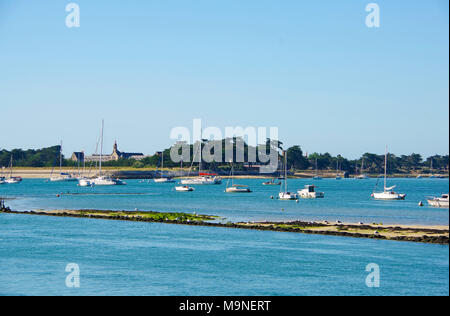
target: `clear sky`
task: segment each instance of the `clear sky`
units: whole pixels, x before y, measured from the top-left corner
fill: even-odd
[[[204,125],[222,128],[228,126],[278,126],[281,139],[289,146],[298,144],[307,152],[328,152],[354,158],[366,152],[383,153],[386,143],[393,153],[449,154],[449,0],[397,0],[393,1],[329,0],[144,0],[140,1],[86,0],[0,0],[0,148],[39,148],[58,144],[62,138],[66,156],[77,150],[94,151],[102,117],[106,122],[105,145],[109,153],[116,138],[122,151],[143,152],[147,154],[171,145],[170,130],[177,126],[191,127],[193,118],[202,118]],[[67,28],[65,7],[70,1],[80,5],[80,28]],[[371,1],[380,6],[380,28],[367,28],[365,7]]]

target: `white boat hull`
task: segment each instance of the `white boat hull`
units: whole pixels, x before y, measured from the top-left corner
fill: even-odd
[[[279,195],[279,199],[282,200],[296,200],[298,199],[298,195],[294,193],[286,192],[280,192]]]
[[[15,178],[12,178],[4,180],[4,183],[7,184],[17,184],[21,182],[23,180]]]
[[[215,178],[203,177],[199,177],[201,178],[184,179],[180,181],[181,184],[186,185],[217,185],[222,183],[222,182],[221,178],[213,177]]]
[[[379,200],[405,200],[406,196],[406,194],[399,194],[392,191],[384,191],[386,192],[377,193],[373,193],[372,195],[374,199]]]
[[[94,185],[90,179],[79,179],[78,182],[78,186],[83,187],[93,186]]]
[[[443,197],[437,198],[438,197],[427,199],[428,204],[433,207],[440,208],[449,208],[449,195],[447,194],[445,194],[441,196]]]
[[[175,180],[174,180],[170,178],[155,178],[154,181],[156,183],[175,183]]]
[[[119,185],[123,185],[127,184],[123,182],[123,181],[106,177],[101,177],[99,178],[98,178],[91,180],[91,184],[95,185],[96,186],[106,186]]]
[[[226,193],[251,193],[251,190],[248,188],[246,188],[230,187],[226,189]]]
[[[437,200],[432,199],[434,200],[427,200],[428,204],[433,207],[440,208],[449,208],[449,200],[443,200],[435,199]]]
[[[298,194],[301,198],[305,199],[309,199],[324,198],[324,196],[325,196],[323,192],[305,192],[304,190],[300,190],[299,192],[298,190]]]
[[[179,192],[190,192],[194,191],[194,188],[186,186],[179,186],[175,187],[175,190]]]
[[[50,178],[50,182],[73,182],[78,180],[76,178],[66,177],[53,177],[55,178]]]

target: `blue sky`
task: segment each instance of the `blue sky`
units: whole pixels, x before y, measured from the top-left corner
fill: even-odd
[[[307,152],[328,152],[354,158],[366,152],[383,153],[386,143],[393,153],[447,154],[449,150],[449,83],[448,0],[407,0],[388,1],[332,0],[310,1],[288,0],[170,0],[146,1],[78,0],[81,12],[81,28],[67,28],[65,6],[72,1],[0,0],[0,148],[39,148],[64,142],[66,155],[78,149],[93,153],[102,118],[106,120],[105,145],[108,151],[116,138],[122,150],[149,153],[171,145],[170,130],[177,126],[191,127],[193,118],[201,118],[205,126],[217,126],[223,130],[226,126],[278,126],[281,139],[289,146],[298,144]],[[367,28],[365,6],[370,2],[377,2],[381,11],[381,28]]]

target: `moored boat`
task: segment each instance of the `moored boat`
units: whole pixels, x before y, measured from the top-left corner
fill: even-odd
[[[284,165],[285,178],[284,181],[284,191],[282,191],[280,190],[278,197],[281,200],[298,200],[298,195],[295,193],[290,192],[288,191],[287,180],[287,155],[285,150],[283,153],[285,162]],[[283,187],[279,188],[282,189],[283,189]]]
[[[199,176],[201,177],[190,178],[181,180],[180,183],[184,185],[214,185],[221,184],[223,180],[219,177],[215,176]]]
[[[17,184],[23,181],[21,177],[14,177],[13,174],[13,157],[11,154],[10,163],[10,170],[9,177],[5,179],[6,178],[3,178],[4,184]]]
[[[81,178],[79,179],[78,180],[78,186],[82,187],[86,187],[95,185],[92,181],[92,179],[85,178]]]
[[[202,173],[201,170],[201,146],[198,146],[198,148],[194,155],[188,174],[188,178],[180,180],[180,184],[185,185],[217,185],[222,184],[222,178],[215,174]],[[196,161],[197,154],[198,152],[199,158],[199,168],[198,175],[199,176],[190,178],[190,177],[194,162]]]
[[[76,181],[78,180],[71,175],[72,174],[64,173],[62,171],[62,148],[63,142],[61,141],[60,149],[59,154],[59,174],[55,176],[51,175],[49,180],[51,181],[49,182],[67,182]],[[53,175],[53,171],[52,169],[52,173]]]
[[[248,186],[244,185],[233,185],[233,186],[226,188],[226,192],[229,193],[250,193],[252,192]]]
[[[318,192],[315,190],[316,186],[314,185],[305,185],[304,189],[298,190],[298,194],[301,198],[308,199],[324,198],[325,195],[324,192]]]
[[[387,159],[388,155],[387,146],[386,148],[385,156],[384,175],[384,191],[382,192],[373,192],[371,196],[375,199],[378,200],[405,200],[406,196],[406,194],[397,193],[392,190],[396,187],[395,185],[391,187],[387,187]]]
[[[230,177],[227,182],[226,193],[250,193],[252,192],[248,186],[246,185],[238,185],[234,184],[234,167],[232,163],[231,162],[231,166]],[[231,180],[231,186],[229,186],[230,178]]]
[[[98,177],[95,178],[90,180],[90,186],[94,185],[97,186],[103,186],[122,185],[126,185],[126,183],[119,179],[114,179],[111,177],[107,175],[102,175],[102,169],[103,151],[103,147],[104,125],[104,121],[102,120],[101,136],[100,141],[100,153],[99,168],[99,172]],[[83,185],[81,184],[86,184],[87,182],[83,180],[84,181],[79,181],[79,185],[82,186],[89,186],[87,185]]]
[[[322,180],[322,177],[319,176],[318,169],[318,160],[316,157],[315,162],[316,167],[315,172],[315,177],[314,175],[312,179],[315,180]]]
[[[50,182],[68,182],[77,181],[78,179],[74,177],[70,174],[66,173],[61,173],[57,176],[53,177],[50,178]]]
[[[427,199],[428,204],[433,207],[442,208],[449,208],[449,194],[444,194],[440,197],[434,197]]]
[[[175,189],[176,191],[181,192],[190,192],[194,191],[194,188],[187,186],[176,186]]]
[[[277,181],[276,183],[275,178],[274,178],[269,181],[263,182],[263,185],[280,185],[282,184],[281,181]]]
[[[22,180],[22,178],[20,177],[13,177],[9,178],[3,181],[7,184],[16,184],[21,182]]]
[[[161,167],[160,176],[159,178],[155,178],[154,181],[156,183],[175,183],[175,180],[170,177],[167,177],[163,175],[164,161],[164,152],[161,152]]]

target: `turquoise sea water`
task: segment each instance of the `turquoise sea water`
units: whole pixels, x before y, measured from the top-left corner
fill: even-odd
[[[449,295],[449,246],[299,234],[115,221],[0,214],[0,295],[280,295]],[[438,210],[416,205],[427,196],[448,192],[448,180],[433,179],[394,179],[399,190],[408,194],[407,201],[393,202],[371,201],[369,197],[376,180],[324,180],[316,182],[326,194],[325,200],[290,202],[270,200],[269,195],[276,196],[278,188],[260,186],[261,180],[240,180],[239,183],[250,184],[255,193],[250,195],[227,195],[223,193],[225,186],[201,187],[191,194],[173,192],[171,184],[140,183],[131,179],[125,187],[79,188],[73,183],[59,184],[45,183],[41,180],[27,180],[16,186],[0,186],[0,195],[17,198],[7,203],[17,210],[68,208],[128,209],[190,211],[223,216],[228,220],[305,219],[309,220],[318,219],[394,223],[448,224],[448,210]],[[70,262],[80,266],[80,288],[67,288],[65,267]],[[365,281],[368,274],[365,269],[371,262],[380,266],[380,288],[367,288]],[[102,193],[121,192],[147,193],[147,195],[80,195],[56,197],[56,192],[68,192]],[[294,180],[289,182],[292,188],[300,188],[312,180]]]
[[[76,183],[46,183],[42,180],[24,180],[21,184],[0,186],[0,196],[16,197],[8,203],[13,209],[20,210],[47,209],[75,209],[86,208],[120,210],[133,210],[137,208],[141,210],[194,212],[205,214],[221,216],[231,221],[244,220],[262,221],[267,220],[290,220],[294,219],[335,221],[395,224],[408,224],[449,225],[449,210],[418,206],[419,201],[426,203],[426,197],[449,193],[449,181],[445,179],[389,179],[389,185],[398,184],[397,191],[407,194],[406,201],[374,201],[370,196],[378,179],[365,180],[345,179],[340,180],[328,179],[316,181],[309,179],[289,180],[289,189],[295,191],[307,184],[316,184],[319,191],[325,191],[326,199],[308,200],[300,200],[300,202],[271,200],[270,196],[277,197],[279,190],[279,186],[262,186],[263,180],[250,180],[244,179],[236,182],[249,185],[254,192],[250,194],[224,194],[226,181],[220,186],[197,186],[195,192],[175,192],[172,184],[141,183],[137,180],[128,180],[126,186],[83,188],[77,187]],[[64,195],[58,198],[56,194],[61,192],[80,193],[95,193],[95,195]],[[145,195],[101,195],[101,193],[145,193]]]

